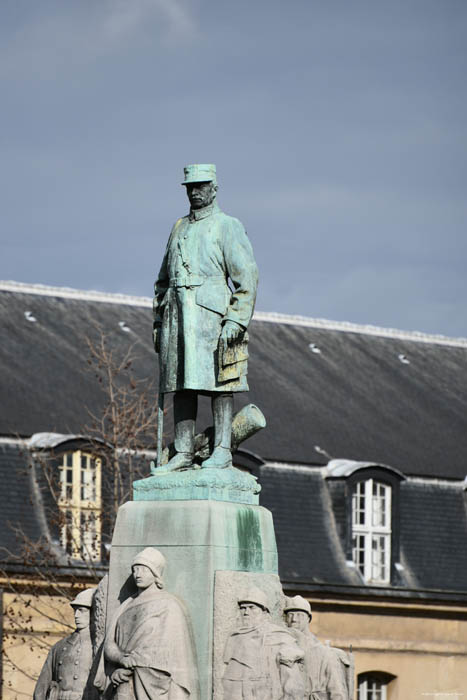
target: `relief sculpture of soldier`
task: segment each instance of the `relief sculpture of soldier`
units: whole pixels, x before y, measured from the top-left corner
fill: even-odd
[[[80,592],[70,604],[73,609],[76,629],[73,633],[57,643],[52,647],[43,666],[34,691],[33,700],[96,700],[99,696],[97,690],[93,687],[91,673],[93,662],[93,651],[90,630],[90,620],[93,597],[96,589],[91,588]]]
[[[184,168],[184,183],[190,204],[190,213],[176,222],[172,230],[155,288],[154,311],[154,345],[159,357],[161,394],[174,392],[175,454],[164,469],[170,471],[191,467],[193,463],[195,427],[198,394],[211,396],[214,424],[214,450],[201,467],[224,468],[232,465],[231,440],[233,409],[233,393],[247,390],[248,328],[255,305],[258,274],[250,242],[242,225],[238,220],[223,213],[216,204],[217,182],[215,164],[196,164]]]
[[[304,652],[297,644],[292,634],[284,626],[276,624],[271,620],[269,603],[265,593],[253,585],[249,590],[239,596],[238,603],[242,624],[234,630],[228,638],[224,649],[223,700],[306,700],[306,678],[303,667]]]
[[[339,649],[322,644],[309,628],[312,617],[310,602],[298,595],[288,599],[284,612],[287,625],[300,647],[305,653],[304,660],[306,673],[308,681],[307,700],[353,700],[353,656]]]

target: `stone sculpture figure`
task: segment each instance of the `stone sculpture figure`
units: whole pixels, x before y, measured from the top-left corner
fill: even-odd
[[[53,646],[48,655],[37,682],[33,696],[34,700],[97,700],[98,694],[92,683],[90,676],[93,660],[93,653],[90,630],[90,618],[93,596],[96,589],[92,588],[80,592],[70,604],[73,608],[76,628],[74,632]]]
[[[308,686],[305,697],[309,700],[352,700],[353,696],[349,695],[346,680],[346,672],[344,664],[345,652],[323,645],[310,630],[310,622],[312,618],[311,607],[308,601],[298,595],[289,599],[284,610],[287,625],[294,636],[298,644],[305,652],[304,660]]]
[[[226,643],[224,654],[225,669],[223,676],[223,688],[224,700],[304,700],[306,689],[306,679],[302,664],[304,654],[297,644],[292,634],[284,627],[273,623],[270,618],[268,602],[264,593],[256,587],[253,587],[238,599],[243,625],[231,634]]]
[[[148,546],[135,557],[132,564],[132,572],[138,593],[124,601],[117,610],[108,628],[104,644],[104,651],[96,679],[96,685],[102,691],[107,691],[105,696],[120,700],[199,700],[195,658],[188,620],[182,604],[176,597],[164,590],[162,578],[165,565],[165,557],[157,550]]]
[[[197,164],[184,167],[184,183],[190,204],[190,213],[176,222],[172,230],[155,287],[154,310],[154,347],[159,356],[160,374],[159,392],[174,392],[175,454],[163,471],[192,467],[198,394],[211,396],[214,426],[214,449],[209,458],[203,462],[202,467],[221,468],[231,466],[231,430],[233,411],[233,392],[247,391],[248,327],[254,310],[258,275],[251,245],[241,222],[223,213],[216,203],[217,182],[215,164]]]

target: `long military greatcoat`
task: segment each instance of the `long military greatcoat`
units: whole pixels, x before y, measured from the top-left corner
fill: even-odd
[[[283,681],[293,685],[295,690],[293,698],[305,698],[305,686],[298,666],[294,664],[284,670],[288,678],[283,678],[279,658],[282,653],[296,657],[303,657],[303,652],[297,645],[294,638],[287,629],[268,620],[255,627],[242,627],[231,634],[226,643],[224,654],[223,694],[225,700],[281,700],[285,697],[290,697],[283,686]]]
[[[160,367],[160,388],[163,393],[186,389],[211,392],[247,391],[247,328],[254,310],[258,275],[251,245],[242,225],[238,220],[223,213],[215,202],[204,209],[190,211],[190,215],[177,220],[172,230],[158,278],[155,284],[154,315],[155,327],[161,328]],[[225,320],[236,321],[245,333],[235,345],[229,359],[219,362],[219,337]],[[225,370],[225,361],[230,366]],[[233,289],[229,288],[229,279]]]
[[[60,641],[51,648],[38,679],[33,696],[34,700],[46,700],[46,697],[70,700],[96,700],[98,696],[96,689],[92,685],[90,674],[93,660],[91,638],[88,628],[83,630],[77,631]]]

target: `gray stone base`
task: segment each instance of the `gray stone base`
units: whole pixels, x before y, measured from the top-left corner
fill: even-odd
[[[167,590],[184,600],[192,620],[196,645],[202,700],[211,700],[212,694],[213,629],[214,607],[214,580],[216,571],[237,571],[272,574],[277,574],[277,552],[271,512],[260,506],[209,500],[152,502],[143,500],[124,504],[119,510],[113,536],[109,575],[108,620],[120,601],[126,598],[134,589],[130,574],[131,563],[136,553],[149,546],[158,548],[168,560],[164,579]]]
[[[285,601],[279,577],[271,574],[251,573],[232,571],[217,571],[215,575],[214,606],[214,632],[213,655],[213,700],[224,700],[222,689],[222,678],[225,670],[224,657],[224,651],[227,640],[232,631],[238,629],[242,624],[239,618],[238,595],[244,593],[254,585],[265,593],[269,602],[272,621],[277,624],[283,624],[283,612]]]

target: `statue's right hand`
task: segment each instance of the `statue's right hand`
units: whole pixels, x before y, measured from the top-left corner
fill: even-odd
[[[153,329],[153,340],[154,348],[156,353],[159,354],[160,350],[160,337],[161,331],[160,327],[157,327]]]
[[[136,660],[130,655],[132,654],[124,654],[120,660],[120,662],[123,668],[128,669],[133,669],[136,665]]]
[[[117,686],[124,682],[128,682],[132,675],[132,670],[123,668],[119,668],[112,673],[111,677],[111,681],[114,686]]]

